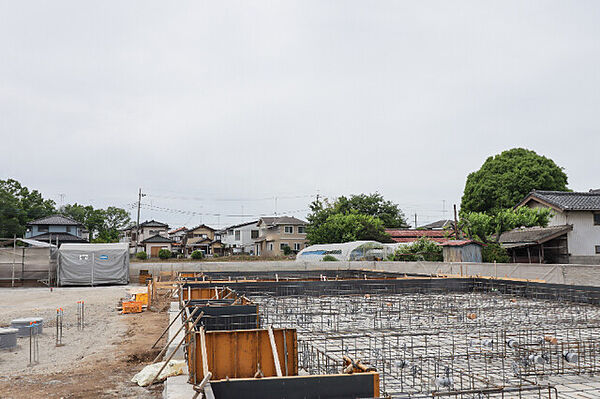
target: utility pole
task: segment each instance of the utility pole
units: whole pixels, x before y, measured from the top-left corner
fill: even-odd
[[[454,221],[455,239],[459,239],[457,219],[457,208],[455,203],[453,207],[454,209]]]
[[[140,217],[140,213],[141,201],[142,197],[146,196],[146,194],[142,194],[142,191],[140,187],[139,191],[137,209],[137,218],[136,229],[135,250],[135,254],[137,254],[138,249],[139,233]]]
[[[415,227],[413,228],[417,229],[417,213],[415,213],[414,217],[414,221]]]

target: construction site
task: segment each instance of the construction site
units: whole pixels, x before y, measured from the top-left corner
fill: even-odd
[[[595,398],[600,390],[600,288],[590,285],[556,284],[537,279],[472,275],[422,274],[398,272],[356,267],[321,270],[316,265],[299,270],[267,270],[240,263],[232,271],[204,270],[141,270],[134,284],[119,287],[118,295],[134,292],[131,303],[140,303],[139,309],[130,310],[130,302],[123,298],[110,309],[111,314],[102,316],[94,298],[87,301],[86,328],[103,324],[109,336],[112,328],[116,334],[91,356],[96,364],[109,360],[122,339],[134,347],[116,351],[137,361],[102,373],[107,385],[118,383],[99,397],[240,398]],[[50,351],[61,351],[57,339],[62,336],[62,313],[61,330],[49,319],[49,329],[38,335]],[[73,385],[62,387],[56,382],[51,390],[41,391],[48,397],[90,397],[98,394],[69,392]],[[2,357],[13,364],[29,355],[30,347],[26,336],[14,352]],[[46,379],[60,381],[56,370],[45,369],[28,383],[32,390]],[[2,359],[0,365],[6,376],[0,386],[8,389],[18,377]],[[109,290],[116,287],[58,288],[53,294]],[[77,317],[70,326],[74,331],[83,329],[77,306]],[[164,374],[177,363],[183,365],[176,373]],[[21,397],[14,388],[1,397]],[[74,354],[68,363],[77,367],[79,354]],[[143,384],[139,372],[150,365]],[[73,343],[75,331],[67,338],[65,348]],[[79,384],[90,377],[83,372]],[[128,381],[136,374],[138,384]],[[32,374],[37,366],[27,365]]]

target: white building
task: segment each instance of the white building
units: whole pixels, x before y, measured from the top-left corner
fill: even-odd
[[[533,208],[550,208],[553,215],[548,226],[560,226],[571,227],[566,230],[566,241],[568,256],[568,263],[579,264],[600,264],[600,190],[591,190],[587,192],[534,191],[533,191],[516,207],[525,206]]]
[[[228,227],[221,231],[221,242],[234,254],[242,254],[242,253],[254,255],[254,240],[258,238],[259,234],[258,221],[252,221]]]

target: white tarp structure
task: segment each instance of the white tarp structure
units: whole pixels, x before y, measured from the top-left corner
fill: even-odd
[[[398,244],[384,244],[374,241],[354,241],[345,243],[323,244],[313,245],[305,248],[298,253],[296,257],[296,262],[321,261],[325,255],[330,255],[340,261],[359,261],[368,260],[385,259],[389,254],[394,252]]]
[[[89,285],[112,284],[127,284],[129,281],[129,243],[91,244],[86,243],[76,244],[65,243],[59,248],[57,280],[59,285]]]

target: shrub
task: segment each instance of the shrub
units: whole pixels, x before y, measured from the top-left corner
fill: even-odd
[[[322,259],[322,261],[338,261],[338,259],[332,255],[329,254],[325,255]]]
[[[419,240],[398,249],[391,260],[400,261],[443,261],[443,252],[442,247],[422,236]]]
[[[285,256],[288,256],[293,254],[293,252],[291,248],[287,245],[284,245],[283,248],[283,252]]]
[[[140,260],[144,260],[148,257],[146,252],[144,251],[142,251],[135,254],[136,258]]]
[[[202,251],[196,250],[191,253],[191,258],[196,260],[203,259],[204,257],[204,255]]]
[[[171,258],[172,254],[170,250],[166,249],[161,249],[158,254],[159,258],[162,259],[167,259]]]
[[[482,247],[482,258],[483,262],[493,263],[494,261],[498,263],[506,263],[510,262],[510,258],[508,254],[507,250],[497,243],[488,243]]]

